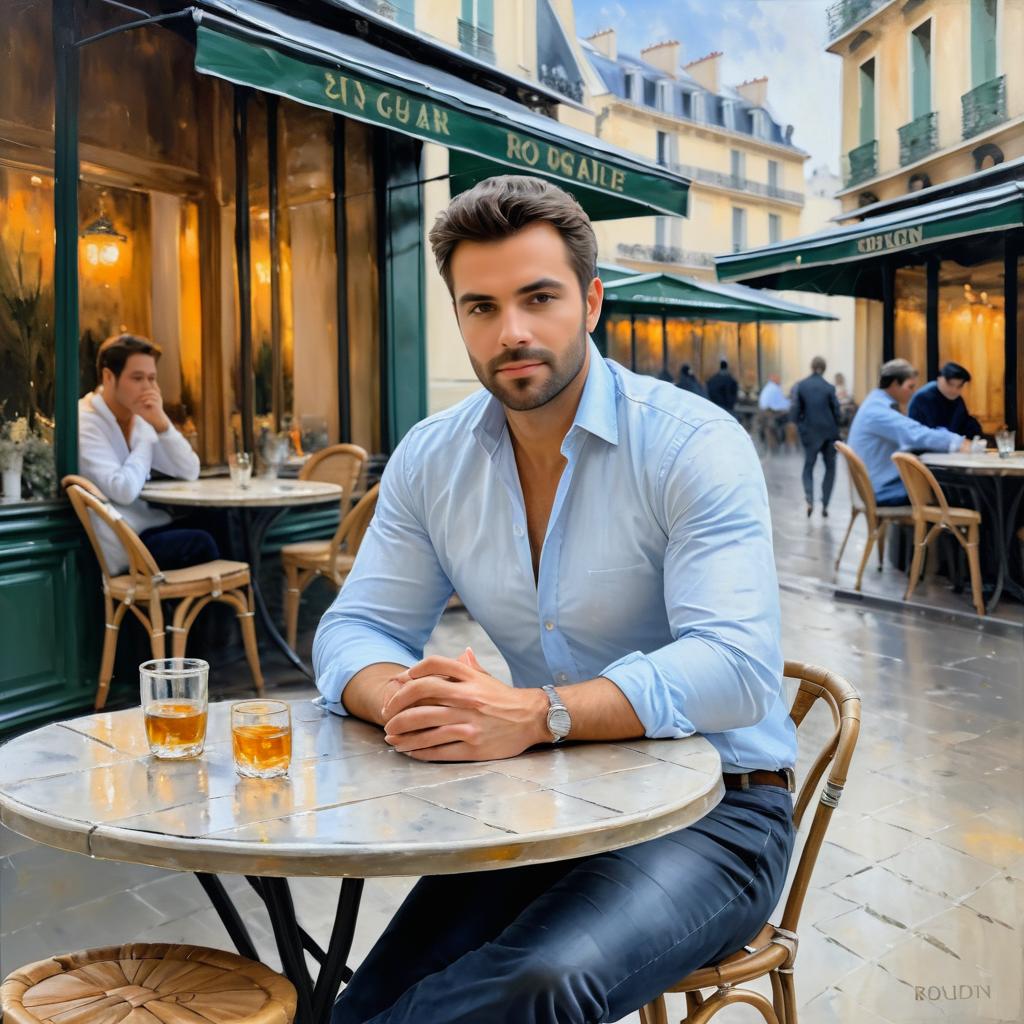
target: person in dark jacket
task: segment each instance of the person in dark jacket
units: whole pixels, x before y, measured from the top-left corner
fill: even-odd
[[[927,384],[915,393],[908,406],[908,416],[929,427],[943,427],[959,435],[972,438],[983,433],[980,423],[969,414],[962,393],[965,384],[972,379],[968,370],[959,364],[950,361],[943,366],[936,380]]]
[[[808,517],[813,513],[813,473],[819,453],[824,461],[825,473],[822,485],[822,516],[828,517],[828,506],[834,484],[836,456],[834,444],[839,437],[840,411],[835,389],[824,377],[827,362],[817,355],[811,362],[812,373],[797,384],[793,414],[805,452],[805,458],[802,477]]]
[[[678,379],[676,383],[678,387],[696,394],[703,398],[707,398],[707,393],[703,385],[693,372],[689,363],[683,363],[680,369]]]
[[[738,392],[738,383],[728,370],[728,362],[722,358],[719,371],[707,380],[706,385],[708,398],[715,404],[732,414],[736,403]]]

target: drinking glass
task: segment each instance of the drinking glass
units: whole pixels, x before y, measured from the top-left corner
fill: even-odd
[[[987,447],[987,443],[984,438],[980,436],[976,436],[971,442],[971,454],[985,454]]]
[[[1008,458],[1013,454],[1015,446],[1015,431],[1004,429],[996,432],[995,437],[999,458]]]
[[[248,488],[252,471],[252,455],[247,452],[235,452],[228,455],[229,470],[232,484],[243,489]]]
[[[209,664],[204,660],[189,658],[167,658],[148,661],[140,665],[140,689],[147,739],[152,753],[159,758],[174,759],[194,757],[202,753],[206,736]]]
[[[231,710],[232,748],[236,772],[244,777],[266,779],[283,776],[287,773],[291,759],[292,737],[290,706],[285,702],[270,700],[250,700],[233,704]]]

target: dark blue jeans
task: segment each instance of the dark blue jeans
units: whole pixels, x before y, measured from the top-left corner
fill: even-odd
[[[816,447],[804,445],[805,456],[802,479],[806,502],[809,506],[813,504],[813,474],[817,459],[820,454],[824,464],[825,470],[822,485],[822,507],[826,510],[829,504],[834,484],[836,468],[836,462],[835,439],[829,439],[822,442]]]
[[[793,845],[792,798],[783,788],[756,786],[746,791],[730,790],[712,812],[687,829],[622,850],[565,862],[462,875],[423,878],[414,888],[335,1004],[332,1024],[592,1024],[622,1019],[695,969],[714,962],[747,944],[771,916],[783,889]]]
[[[172,523],[168,525],[147,529],[140,534],[140,538],[149,550],[161,571],[183,568],[218,559],[220,555],[217,543],[213,536],[205,530],[181,528]]]

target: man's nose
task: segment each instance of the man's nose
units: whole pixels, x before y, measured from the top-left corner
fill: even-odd
[[[518,308],[509,308],[502,312],[500,322],[499,343],[506,348],[512,348],[531,343],[532,337],[529,331],[525,316]]]

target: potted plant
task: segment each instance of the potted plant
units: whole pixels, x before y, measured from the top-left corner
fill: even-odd
[[[9,500],[21,500],[21,477],[26,443],[29,438],[28,420],[24,417],[19,417],[0,426],[0,470],[2,474],[3,496]]]

